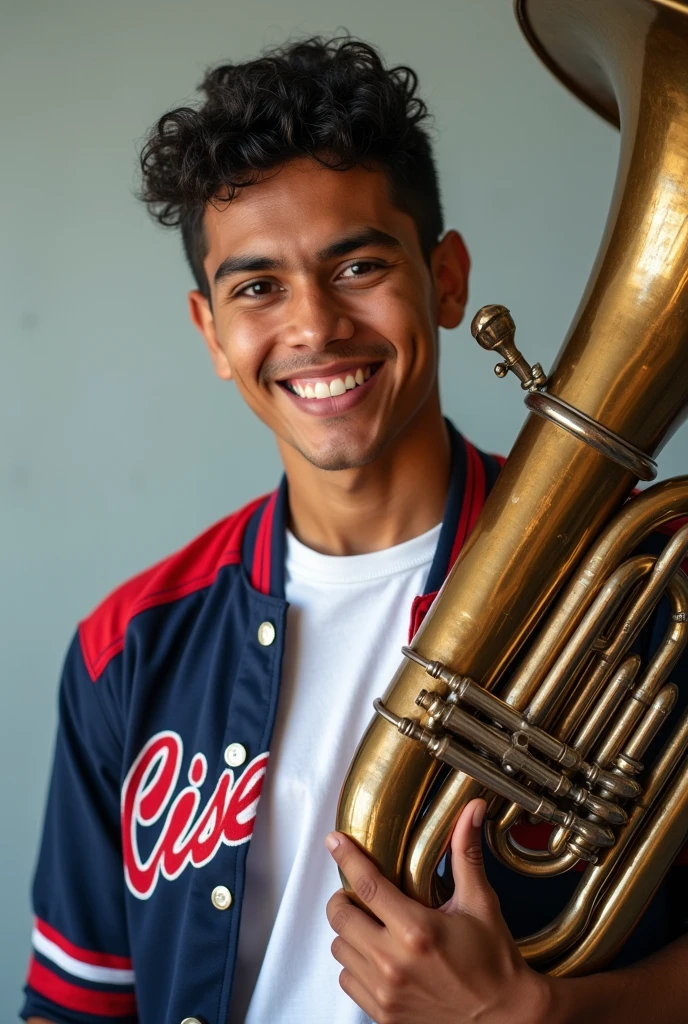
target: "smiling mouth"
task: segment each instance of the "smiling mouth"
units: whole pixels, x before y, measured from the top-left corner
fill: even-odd
[[[340,396],[365,384],[379,369],[382,363],[376,363],[356,368],[352,368],[344,373],[316,378],[306,376],[278,382],[284,389],[303,399],[316,400],[327,399]]]

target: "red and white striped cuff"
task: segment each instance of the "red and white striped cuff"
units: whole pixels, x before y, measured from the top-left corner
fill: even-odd
[[[136,1013],[136,999],[133,991],[134,975],[131,958],[87,950],[72,943],[44,921],[37,918],[32,936],[32,946],[41,959],[31,958],[27,981],[29,986],[42,996],[67,1009],[105,1017],[129,1016]],[[108,987],[110,991],[91,988],[93,984]],[[52,964],[70,980],[50,968]]]

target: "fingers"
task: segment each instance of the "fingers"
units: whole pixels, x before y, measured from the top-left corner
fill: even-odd
[[[415,903],[403,894],[385,877],[365,854],[347,837],[340,833],[336,832],[327,836],[326,843],[334,859],[342,871],[358,900],[391,930],[404,930],[408,928],[409,915],[414,913]]]
[[[327,912],[330,923],[338,933],[331,946],[332,955],[344,968],[339,976],[340,987],[373,1020],[380,1020],[380,1006],[373,994],[380,988],[380,972],[376,962],[375,950],[379,950],[379,937],[386,933],[385,928],[372,920],[369,916],[351,903],[341,890],[333,896],[328,903]],[[370,950],[371,961],[360,950],[362,941],[364,950]],[[352,938],[351,942],[347,941],[342,932]],[[358,928],[367,937],[362,940]],[[356,949],[352,942],[360,943]]]
[[[380,1020],[380,1012],[378,1006],[368,990],[346,967],[339,975],[339,984],[342,989],[364,1012],[373,1021]]]
[[[364,956],[341,936],[337,936],[332,943],[331,950],[334,959],[359,980],[371,993],[374,989],[375,977],[374,970]]]
[[[450,912],[466,912],[482,918],[490,917],[495,909],[496,897],[485,875],[482,851],[482,824],[487,804],[481,799],[476,799],[469,802],[463,810],[455,827],[451,843],[453,873],[455,885],[454,895],[446,909]]]
[[[350,944],[354,946],[364,954],[374,948],[378,947],[384,927],[352,903],[342,889],[333,895],[328,902],[326,910],[328,920],[333,930]]]
[[[389,971],[378,965],[371,964],[356,950],[342,939],[337,937],[332,945],[333,956],[344,968],[339,977],[340,986],[367,1014],[374,1022],[389,1018],[390,1013],[397,1014],[403,1006],[404,995],[389,975]],[[394,1015],[395,1020],[400,1019]]]

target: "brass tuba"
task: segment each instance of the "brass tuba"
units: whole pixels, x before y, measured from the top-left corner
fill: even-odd
[[[471,329],[482,346],[501,355],[495,372],[519,377],[530,414],[464,549],[382,700],[353,760],[341,793],[336,827],[354,838],[398,886],[429,906],[441,900],[437,870],[462,806],[477,794],[488,798],[487,836],[494,853],[518,872],[547,877],[587,862],[574,898],[550,926],[518,943],[524,956],[537,968],[559,976],[586,973],[609,961],[630,934],[688,835],[688,712],[676,723],[655,762],[644,771],[641,758],[677,699],[670,675],[688,640],[688,583],[680,567],[688,552],[688,527],[679,528],[659,558],[633,554],[645,535],[688,513],[688,476],[662,482],[627,501],[635,482],[656,476],[654,456],[688,409],[688,3],[683,0],[516,0],[516,14],[533,48],[572,92],[621,129],[620,158],[613,201],[597,261],[567,340],[549,377],[518,351],[508,310],[498,305],[481,309]],[[658,651],[644,667],[630,645],[664,593],[671,605],[670,625]],[[548,851],[523,850],[510,831],[525,813],[553,825]],[[443,761],[453,769],[431,800],[428,793]]]

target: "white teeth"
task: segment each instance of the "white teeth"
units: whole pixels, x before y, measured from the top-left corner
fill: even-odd
[[[290,382],[289,386],[296,392],[299,397],[309,399],[320,399],[339,396],[345,394],[345,392],[363,384],[373,375],[369,365],[364,369],[358,368],[354,374],[349,373],[343,378],[334,378],[329,384],[323,381],[318,381],[313,385],[309,383],[304,386],[296,382]]]

